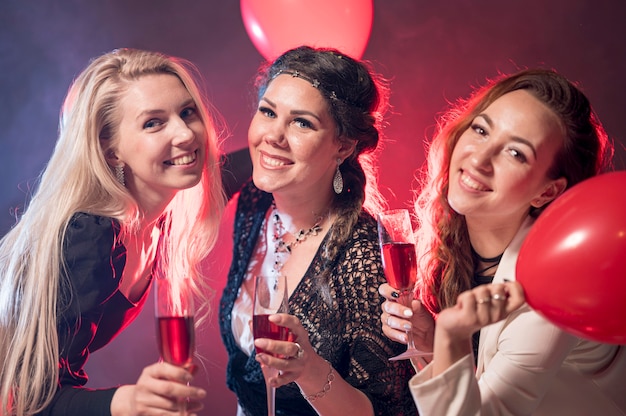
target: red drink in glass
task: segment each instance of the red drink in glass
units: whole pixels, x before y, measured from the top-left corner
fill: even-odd
[[[193,317],[158,317],[158,341],[159,349],[162,359],[169,363],[180,366],[184,366],[191,363],[194,343],[194,321]]]
[[[284,341],[289,341],[291,338],[291,332],[288,328],[281,326],[269,321],[270,314],[261,314],[259,315],[253,315],[253,336],[255,339],[262,338]],[[255,346],[257,353],[264,353],[265,351]]]
[[[416,281],[416,273],[417,267],[415,245],[410,243],[398,242],[386,243],[382,245],[382,261],[388,283],[394,288],[398,290],[412,289]]]

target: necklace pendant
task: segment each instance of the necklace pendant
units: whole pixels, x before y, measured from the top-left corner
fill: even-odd
[[[322,218],[318,218],[316,223],[312,227],[307,230],[301,229],[294,234],[294,240],[288,243],[284,241],[286,231],[284,226],[277,211],[276,206],[274,201],[272,201],[272,217],[274,224],[274,229],[272,235],[273,242],[275,243],[274,250],[275,258],[274,271],[279,275],[284,265],[281,255],[286,254],[290,255],[292,253],[292,249],[305,241],[310,236],[317,236],[323,229],[321,225]]]
[[[275,248],[276,253],[291,253],[291,248],[290,244],[285,243],[282,239],[280,240],[278,240],[276,246],[276,250]]]

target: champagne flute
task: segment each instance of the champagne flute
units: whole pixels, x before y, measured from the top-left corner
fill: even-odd
[[[408,209],[395,209],[384,211],[378,214],[378,232],[383,266],[388,284],[399,292],[398,300],[402,305],[411,307],[412,298],[417,276],[417,265],[414,234]],[[412,333],[409,329],[407,333],[407,351],[389,359],[393,361],[422,356],[430,356],[431,353],[416,350]]]
[[[288,294],[286,277],[282,275],[273,275],[271,276],[255,276],[255,282],[253,314],[253,335],[254,339],[263,338],[267,338],[275,340],[288,341],[291,337],[290,329],[278,325],[269,321],[269,316],[276,313],[288,313]],[[275,396],[276,388],[269,385],[268,379],[278,374],[278,370],[268,366],[262,365],[262,369],[266,384],[268,416],[275,416]],[[255,347],[257,353],[269,353],[260,348]]]
[[[194,307],[193,296],[190,279],[171,280],[165,277],[155,278],[155,306],[157,325],[157,340],[161,357],[165,362],[188,369],[192,367],[193,354],[195,346],[194,315]],[[187,416],[187,399],[180,399],[180,416]]]

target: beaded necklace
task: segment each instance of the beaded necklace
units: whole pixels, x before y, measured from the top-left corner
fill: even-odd
[[[284,256],[290,254],[294,248],[309,237],[318,235],[323,229],[321,225],[323,218],[322,216],[318,217],[314,225],[307,230],[301,229],[294,234],[294,240],[288,243],[284,241],[284,237],[287,232],[279,215],[274,201],[272,201],[272,217],[274,225],[273,240],[275,247],[274,251],[275,259],[273,269],[276,274],[279,274],[284,265]]]

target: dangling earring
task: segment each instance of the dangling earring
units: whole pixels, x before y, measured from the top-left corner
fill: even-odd
[[[339,166],[340,167],[342,161],[339,157],[337,160],[337,167],[333,180],[333,188],[335,193],[337,194],[341,194],[344,186],[343,179]]]
[[[123,165],[117,165],[119,166],[115,166],[115,173],[117,181],[123,186],[125,186],[124,168]]]

